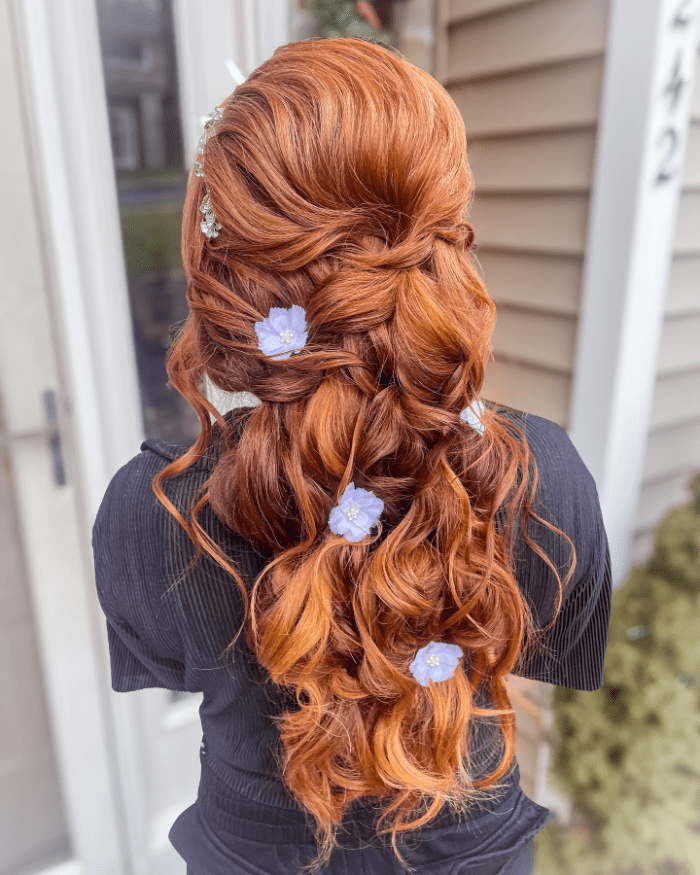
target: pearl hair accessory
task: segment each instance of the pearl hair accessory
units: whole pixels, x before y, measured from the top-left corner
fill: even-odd
[[[210,201],[209,193],[207,191],[200,207],[200,212],[204,214],[204,220],[200,223],[200,227],[203,233],[210,239],[218,236],[218,232],[222,229],[222,225],[217,220]]]
[[[271,307],[267,318],[254,324],[260,350],[270,358],[287,359],[294,353],[300,353],[307,340],[307,328],[304,308],[294,304],[291,308]],[[352,481],[346,487],[336,506],[330,511],[329,524],[331,531],[355,543],[367,536],[378,522],[385,503],[370,490],[360,489]],[[421,686],[428,687],[431,682],[439,682],[452,678],[463,652],[459,646],[442,642],[432,641],[419,650],[409,668],[413,676]],[[479,400],[475,400],[460,413],[460,418],[480,434],[484,434],[485,426],[481,419],[486,406]],[[217,223],[212,210],[208,221]]]
[[[214,135],[217,123],[223,118],[223,108],[218,106],[203,120],[204,130],[198,142],[197,156],[204,157],[204,151],[207,141]],[[194,160],[195,176],[204,177],[203,161]]]
[[[198,145],[197,156],[202,160],[194,160],[194,174],[199,177],[204,177],[204,152],[207,141],[214,135],[217,124],[223,117],[223,110],[222,106],[217,106],[204,120],[204,131],[201,136]],[[200,225],[202,232],[210,239],[217,237],[222,226],[217,220],[207,191],[200,206],[200,211],[205,216]]]

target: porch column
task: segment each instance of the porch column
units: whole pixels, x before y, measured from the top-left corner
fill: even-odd
[[[630,551],[641,486],[669,272],[671,263],[693,87],[699,16],[697,0],[612,0],[585,260],[568,433],[597,482],[604,519],[609,536],[615,586],[621,584],[628,571]]]

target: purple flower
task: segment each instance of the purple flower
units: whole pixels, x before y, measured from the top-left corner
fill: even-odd
[[[344,535],[350,542],[356,542],[370,534],[370,530],[377,522],[385,504],[371,491],[358,488],[352,482],[346,487],[338,504],[332,509],[329,519],[330,528],[335,534]]]
[[[446,680],[452,677],[460,659],[463,654],[461,648],[457,645],[433,641],[419,650],[409,667],[412,675],[424,687],[428,686],[430,680],[437,682]]]
[[[282,359],[290,358],[291,353],[301,351],[307,340],[307,332],[304,308],[293,304],[291,308],[272,307],[267,318],[254,324],[259,343],[259,349],[270,357]]]
[[[460,418],[481,434],[483,435],[485,427],[480,418],[485,409],[485,405],[479,400],[475,400],[473,403],[460,412]]]

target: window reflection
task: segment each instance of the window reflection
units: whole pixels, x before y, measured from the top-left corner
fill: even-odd
[[[175,390],[167,386],[165,355],[175,331],[187,314],[186,283],[180,257],[180,230],[187,176],[183,166],[183,148],[171,1],[167,0],[96,0],[113,152],[145,432],[147,437],[159,437],[169,442],[188,446],[195,440],[199,426],[194,412]]]

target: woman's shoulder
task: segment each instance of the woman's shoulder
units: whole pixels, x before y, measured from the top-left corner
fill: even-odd
[[[154,478],[160,471],[186,454],[191,447],[173,443],[159,437],[151,437],[141,442],[140,451],[119,468],[108,483],[95,519],[93,532],[138,530],[143,533],[163,532],[164,519],[172,520],[171,514],[157,497],[153,487]],[[171,476],[166,477],[161,484],[162,491],[178,512],[184,514],[211,474],[226,445],[226,439],[218,423],[213,423],[210,441],[204,453]],[[224,415],[235,437],[239,438],[243,421],[250,412],[246,408],[235,408]],[[205,524],[212,515],[209,507],[202,509],[202,519]],[[212,524],[220,525],[217,519]],[[174,530],[172,524],[168,531]]]
[[[178,459],[187,453],[190,448],[182,445],[170,443],[160,438],[149,438],[142,443],[140,447],[140,456],[146,455],[154,464],[156,459],[164,460],[164,462],[160,462],[161,467],[169,463]],[[207,452],[187,468],[196,470],[211,469],[213,462],[213,453]]]
[[[165,510],[153,492],[153,479],[160,470],[183,455],[187,448],[155,438],[150,438],[141,444],[140,451],[120,467],[112,476],[104,492],[93,526],[93,537],[97,531],[109,531],[114,537],[118,532],[125,532],[132,528],[137,528],[141,531],[153,530]],[[163,488],[168,498],[179,504],[178,496],[187,496],[193,493],[207,477],[210,464],[209,459],[200,459],[184,471],[163,483]]]
[[[540,443],[557,445],[564,443],[568,440],[568,436],[564,428],[556,422],[542,416],[494,401],[485,401],[487,407],[494,412],[499,414],[502,418],[523,430],[528,438],[532,437]]]
[[[576,563],[572,576],[563,590],[560,610],[554,625],[545,635],[546,652],[530,654],[528,663],[517,666],[513,674],[579,690],[595,690],[602,686],[612,590],[612,575],[610,551],[596,483],[572,440],[562,426],[544,417],[520,411],[507,411],[505,415],[522,429],[537,466],[537,482],[531,507],[539,518],[527,518],[527,535],[550,559],[552,566],[522,538],[518,526],[517,576],[519,584],[528,597],[539,627],[544,628],[552,621],[559,592],[559,583],[551,566],[557,569],[563,581],[574,559],[569,543],[546,524],[554,525],[570,538],[576,552]]]
[[[226,442],[223,436],[221,427],[215,421],[212,425],[211,436],[208,447],[200,458],[187,467],[187,471],[211,471],[225,448]],[[140,446],[141,454],[146,453],[163,460],[162,465],[175,461],[184,455],[191,447],[178,444],[171,443],[161,438],[151,437],[144,441]],[[242,429],[251,412],[250,407],[232,408],[223,414],[223,418],[228,425],[236,440],[240,439]]]
[[[490,405],[493,410],[522,431],[538,467],[539,479],[543,487],[550,495],[564,491],[569,493],[582,490],[585,492],[596,491],[596,484],[594,478],[567,432],[560,424],[545,417],[497,403]]]
[[[534,484],[531,508],[545,523],[529,518],[527,528],[528,534],[550,557],[554,556],[558,567],[568,566],[569,547],[565,540],[545,524],[551,524],[566,533],[574,543],[578,558],[577,569],[572,583],[591,575],[604,559],[608,549],[607,538],[596,481],[567,432],[561,425],[545,417],[508,408],[504,417],[516,423],[523,432],[536,465],[536,484],[534,480],[534,467],[530,466],[530,482]],[[521,544],[528,561],[537,569],[534,577],[539,579],[548,573],[544,563],[528,546]]]

